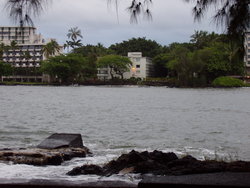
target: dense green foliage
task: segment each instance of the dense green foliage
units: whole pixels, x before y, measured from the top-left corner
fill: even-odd
[[[73,49],[73,51],[72,52],[76,54],[80,54],[86,57],[96,58],[95,59],[96,61],[97,57],[102,57],[102,56],[114,53],[113,51],[103,46],[103,45],[99,43],[96,45],[91,45],[89,44],[85,46],[82,46],[78,48]]]
[[[11,65],[3,62],[1,60],[0,62],[0,79],[2,75],[3,76],[8,76],[12,74],[13,69]]]
[[[173,43],[169,45],[166,49],[164,53],[157,55],[153,60],[156,70],[156,76],[159,77],[166,76],[171,77],[175,77],[179,85],[184,86],[201,86],[206,85],[212,82],[216,77],[230,75],[244,75],[244,65],[242,57],[240,43],[235,43],[231,41],[228,36],[221,34],[210,33],[203,31],[197,31],[191,37],[190,43]]]
[[[144,56],[152,57],[154,68],[154,77],[168,79],[177,86],[182,86],[193,87],[210,85],[214,79],[221,76],[236,75],[244,75],[243,50],[241,45],[241,41],[231,41],[229,36],[223,34],[209,33],[205,31],[196,31],[191,37],[190,42],[186,43],[173,43],[167,46],[163,46],[153,41],[142,38],[135,38],[112,45],[108,49],[99,43],[96,45],[88,45],[72,48],[72,53],[65,56],[61,55],[57,57],[51,57],[57,54],[60,49],[59,45],[53,41],[44,46],[43,50],[45,56],[50,57],[48,60],[43,63],[41,71],[50,75],[57,81],[66,82],[80,82],[84,80],[96,77],[97,68],[108,67],[112,78],[116,77],[123,78],[124,73],[128,71],[132,61],[125,57],[128,52],[141,51]],[[39,69],[23,68],[21,67],[13,69],[12,73],[20,75],[35,75],[40,74]],[[9,49],[19,48],[14,43],[9,46],[0,44],[0,60],[2,59],[3,53]],[[27,59],[31,58],[30,53],[24,53],[22,56]]]
[[[115,44],[110,46],[109,48],[115,52],[116,54],[124,56],[127,56],[128,52],[142,52],[143,56],[150,57],[152,58],[161,52],[162,48],[163,47],[156,42],[157,41],[148,40],[144,37],[142,38],[134,38],[127,40],[129,41],[124,41],[120,43]]]
[[[129,58],[117,55],[107,55],[98,59],[97,64],[99,68],[109,68],[110,70],[110,74],[113,80],[115,76],[115,75],[119,75],[123,80],[123,74],[128,71],[129,71],[129,69],[132,64],[132,63]]]
[[[215,79],[212,83],[213,86],[216,87],[242,87],[247,85],[241,80],[236,78],[234,78],[225,76],[223,77],[219,77]]]
[[[58,44],[56,40],[51,40],[50,42],[43,46],[42,51],[45,57],[48,58],[52,56],[58,55],[60,52],[61,48],[59,44]]]
[[[155,77],[168,78],[175,82],[176,85],[181,86],[205,86],[212,83],[211,82],[216,78],[220,76],[233,75],[244,75],[244,65],[242,57],[242,49],[240,41],[232,42],[229,36],[223,34],[209,33],[205,31],[195,31],[188,43],[173,43],[167,46],[163,46],[154,41],[143,38],[135,38],[112,45],[108,48],[107,48],[100,44],[94,45],[88,45],[73,49],[72,52],[83,56],[87,58],[93,65],[97,60],[98,67],[110,67],[110,74],[112,78],[116,75],[120,75],[120,78],[123,78],[123,74],[128,70],[126,65],[119,55],[126,56],[128,52],[139,51],[145,56],[152,57],[153,61]],[[116,56],[111,54],[120,54]]]
[[[75,82],[80,82],[86,79],[93,78],[96,76],[96,65],[91,62],[86,58],[80,55],[74,54],[69,54],[67,55],[62,55],[54,57],[52,57],[47,60],[43,62],[41,68],[42,72],[46,73],[53,77],[56,81],[60,81],[64,83]]]

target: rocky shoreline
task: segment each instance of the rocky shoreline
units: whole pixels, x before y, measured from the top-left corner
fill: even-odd
[[[22,149],[6,149],[0,150],[0,161],[12,162],[15,164],[23,164],[39,166],[54,165],[60,165],[65,161],[71,160],[72,158],[77,157],[86,157],[87,153],[88,155],[89,153],[88,149],[84,148],[69,148],[49,149],[44,149],[34,148],[24,149],[20,148]]]
[[[39,166],[52,165],[61,165],[65,161],[70,160],[75,157],[86,157],[86,155],[91,154],[90,150],[87,147],[83,146],[82,139],[81,135],[77,134],[53,134],[47,138],[36,147],[34,148],[30,148],[10,149],[8,148],[0,150],[0,161],[11,162],[15,164],[23,164]]]
[[[227,162],[211,160],[209,161],[203,161],[199,160],[189,155],[179,159],[175,153],[165,153],[156,150],[152,152],[145,151],[143,152],[138,152],[133,150],[130,153],[121,155],[118,159],[110,161],[105,165],[103,167],[95,165],[84,165],[80,167],[77,167],[68,172],[67,174],[73,176],[77,175],[81,175],[94,174],[102,176],[109,176],[115,174],[121,174],[134,173],[145,174],[162,175],[160,176],[169,175],[177,175],[200,174],[206,173],[227,172],[250,172],[250,162],[242,161]]]
[[[67,175],[72,176],[83,175],[87,175],[110,176],[116,174],[128,174],[130,173],[143,175],[148,174],[164,176],[168,176],[172,175],[176,176],[180,175],[199,174],[225,172],[250,172],[250,162],[246,161],[237,161],[229,162],[210,160],[201,161],[189,155],[180,158],[174,153],[171,152],[167,153],[160,151],[147,152],[149,151],[139,152],[133,150],[127,154],[123,154],[118,158],[107,163],[102,166],[91,164],[76,167],[68,172]],[[83,145],[81,134],[53,134],[42,142],[35,148],[21,149],[4,149],[0,150],[0,161],[11,162],[15,164],[24,164],[40,166],[51,165],[60,165],[65,161],[70,160],[75,157],[81,157],[83,158],[91,154],[90,150]]]

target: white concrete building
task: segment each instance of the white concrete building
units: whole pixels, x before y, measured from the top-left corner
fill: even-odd
[[[36,28],[32,27],[0,27],[0,43],[4,43],[6,45],[11,45],[11,42],[14,41],[17,43],[17,47],[11,48],[3,53],[3,61],[10,64],[17,69],[14,74],[11,76],[6,77],[2,76],[2,81],[7,80],[12,80],[21,82],[26,81],[30,82],[31,81],[47,81],[48,77],[42,74],[37,71],[41,64],[41,61],[45,60],[42,50],[43,46],[52,40],[51,39],[45,40],[41,34],[36,34]]]
[[[141,52],[130,52],[129,51],[128,56],[132,62],[133,63],[131,68],[130,69],[130,73],[128,74],[128,78],[134,77],[137,78],[145,79],[152,76],[153,72],[153,66],[151,58],[145,57],[143,57]]]
[[[246,68],[246,73],[250,75],[250,31],[249,31],[245,33],[245,55],[244,60]]]
[[[41,34],[36,34],[36,28],[34,27],[0,27],[0,42],[1,42],[7,45],[10,45],[11,41],[15,41],[19,44],[42,44],[46,41],[42,38]]]
[[[129,68],[130,71],[124,73],[124,79],[129,79],[133,77],[136,78],[141,78],[142,80],[152,76],[153,72],[153,66],[151,58],[145,57],[143,57],[141,52],[129,52],[128,54],[128,58],[131,60],[132,64]],[[107,80],[111,79],[110,68],[99,68],[98,71],[97,78],[101,80]],[[119,74],[114,76],[120,78]]]

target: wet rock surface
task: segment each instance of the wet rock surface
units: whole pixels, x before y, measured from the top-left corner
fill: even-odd
[[[82,148],[63,148],[50,150],[44,149],[34,148],[32,149],[26,149],[6,150],[0,150],[0,161],[5,161],[12,162],[16,164],[24,164],[40,166],[49,165],[59,165],[63,162],[69,160],[70,160],[75,157],[85,157],[89,153],[88,149]]]
[[[250,172],[250,162],[241,161],[237,161],[228,163],[210,160],[212,161],[200,161],[189,155],[182,158],[178,158],[175,153],[164,153],[160,151],[148,152],[138,152],[133,150],[130,153],[121,155],[118,159],[111,161],[102,167],[95,165],[84,165],[80,167],[76,167],[67,173],[69,175],[94,174],[98,175],[107,176],[114,174],[125,173],[138,173],[143,174],[166,175],[175,175],[198,174],[208,173],[223,172]]]
[[[53,134],[40,143],[37,147],[37,148],[44,149],[55,149],[68,147],[79,148],[84,148],[82,138],[80,134],[74,134],[60,133],[56,133],[54,134]]]
[[[68,134],[62,133],[64,134],[54,134],[46,139],[40,144],[36,148],[32,148],[24,149],[26,148],[16,149],[4,149],[0,150],[0,161],[12,162],[16,164],[24,164],[40,166],[49,165],[59,165],[65,161],[70,160],[75,157],[86,157],[86,155],[90,153],[89,149],[83,145],[81,135],[77,134]]]

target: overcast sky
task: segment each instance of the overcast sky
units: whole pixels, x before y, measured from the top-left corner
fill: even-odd
[[[130,24],[130,16],[126,9],[131,1],[132,0],[120,0],[118,13],[119,19],[117,19],[115,6],[107,7],[107,0],[54,0],[48,7],[39,18],[34,19],[35,25],[40,33],[46,38],[55,38],[62,44],[67,40],[66,35],[68,30],[73,27],[79,27],[81,30],[84,37],[83,40],[83,44],[96,44],[99,42],[108,47],[109,45],[127,40],[133,37],[145,37],[148,39],[154,40],[163,45],[167,45],[173,42],[188,42],[195,30],[202,30],[220,32],[218,28],[216,28],[212,21],[211,14],[209,14],[199,23],[194,22],[192,11],[193,4],[184,2],[184,0],[154,0],[151,8],[153,16],[153,20],[150,22],[141,18],[138,24]],[[0,26],[12,26],[15,24],[7,17],[7,12],[2,9],[0,15]],[[0,0],[0,6],[4,7],[4,0]]]

